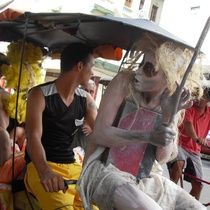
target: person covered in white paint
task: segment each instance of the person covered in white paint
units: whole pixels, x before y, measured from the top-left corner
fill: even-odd
[[[190,76],[186,82],[186,87],[181,92],[180,100],[177,99],[178,87],[192,57],[192,51],[183,47],[179,46],[174,43],[155,38],[150,35],[146,35],[133,47],[135,55],[129,68],[121,71],[109,84],[101,101],[92,136],[87,148],[82,172],[79,180],[77,183],[77,189],[82,197],[84,209],[88,210],[91,209],[90,204],[92,203],[98,206],[100,210],[149,210],[154,209],[158,210],[163,209],[165,210],[174,209],[180,210],[185,209],[191,210],[206,209],[202,204],[177,185],[168,179],[162,176],[151,172],[152,166],[155,160],[161,163],[166,162],[173,158],[177,155],[177,128],[182,119],[182,114],[186,108],[192,106],[190,99],[190,91],[193,91],[194,87],[199,85],[197,80],[203,78],[202,67],[198,62],[194,65]],[[173,122],[170,122],[173,117],[173,111],[176,103],[178,103],[178,110],[175,114]]]

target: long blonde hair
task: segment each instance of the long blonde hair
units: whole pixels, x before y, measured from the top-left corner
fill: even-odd
[[[149,50],[155,53],[156,61],[155,68],[157,71],[160,69],[165,73],[167,81],[167,86],[171,93],[175,92],[176,87],[176,83],[180,84],[182,79],[191,60],[193,55],[193,50],[189,48],[186,48],[180,45],[173,42],[166,41],[162,39],[154,37],[150,34],[146,34],[143,38],[133,46],[131,50],[135,51],[134,56],[130,60],[130,65],[124,71],[131,75],[127,77],[130,81],[134,76],[133,70],[136,64],[139,59],[145,52]],[[203,91],[202,86],[200,81],[204,79],[203,68],[202,62],[204,57],[201,53],[197,58],[187,79],[185,85],[192,93],[196,93],[197,98],[202,97]],[[134,87],[130,87],[132,91]],[[132,85],[134,83],[128,83]]]

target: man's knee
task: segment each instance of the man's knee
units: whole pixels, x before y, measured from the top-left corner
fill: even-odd
[[[175,162],[171,164],[170,171],[172,173],[179,174],[181,176],[183,168],[184,168],[184,161],[182,160],[178,160],[180,161],[175,161]]]
[[[178,169],[182,170],[184,166],[185,161],[183,160],[178,160],[175,162],[175,166],[179,168]]]

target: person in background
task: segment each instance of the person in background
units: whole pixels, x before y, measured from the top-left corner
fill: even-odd
[[[92,130],[97,112],[95,102],[92,97],[83,90],[77,87],[80,85],[86,86],[90,78],[93,73],[94,59],[91,48],[85,44],[79,43],[72,43],[65,47],[61,54],[61,72],[58,78],[54,81],[49,82],[35,87],[30,90],[27,101],[26,128],[27,144],[25,157],[27,165],[26,173],[24,179],[27,190],[36,197],[42,210],[55,209],[83,209],[81,199],[75,189],[75,182],[78,178],[82,169],[80,165],[75,161],[72,143],[74,136],[78,128],[85,120]],[[73,180],[72,184],[68,185],[64,180]]]
[[[169,172],[171,180],[177,184],[182,175],[182,171],[185,170],[185,172],[200,179],[203,179],[203,170],[200,151],[201,151],[201,146],[207,147],[209,145],[205,139],[210,129],[210,107],[207,105],[210,101],[210,89],[206,88],[205,87],[203,97],[198,101],[194,101],[192,108],[187,109],[185,114],[185,118],[182,124],[179,128],[179,143],[178,154],[175,159],[168,163]],[[190,194],[199,200],[203,186],[199,180],[194,179],[184,176],[186,181],[191,182],[192,190],[191,188]]]
[[[94,96],[96,84],[95,83],[92,79],[89,79],[88,85],[84,86],[80,86],[82,87],[80,88],[84,90],[91,95],[93,97]]]
[[[15,152],[22,152],[20,151],[24,152],[25,150],[26,145],[26,141],[25,128],[20,126],[17,126],[16,129],[14,127],[10,132],[9,134],[10,136],[12,146],[14,143],[15,142]],[[13,140],[14,138],[15,140],[14,142]]]
[[[9,117],[4,108],[2,100],[4,100],[4,97],[9,97],[9,93],[2,88],[0,88],[0,146],[0,167],[8,160],[10,159],[11,155],[11,144],[9,134],[7,130],[6,130],[9,124]]]
[[[81,86],[81,89],[85,90],[85,91],[91,95],[93,99],[93,97],[95,92],[95,86],[96,88],[95,82],[91,79],[90,78],[87,86]],[[83,133],[87,136],[92,133],[92,130],[84,121],[82,129]]]
[[[76,133],[73,141],[72,146],[74,148],[79,146],[80,147],[85,151],[86,149],[86,147],[90,139],[92,131],[91,127],[85,122],[83,122],[83,123],[78,129]],[[88,85],[79,87],[84,90],[93,97],[94,96],[95,86],[95,82],[93,80],[89,79]]]
[[[6,130],[9,124],[9,117],[7,113],[4,108],[3,104],[3,100],[4,100],[9,97],[10,94],[1,87],[0,88],[0,146],[0,167],[8,160],[10,159],[11,153],[11,147],[10,143],[9,134]],[[0,55],[0,77],[2,76],[2,72],[1,67],[3,65],[9,65],[9,64],[5,59],[6,56],[2,53]]]
[[[11,158],[13,154],[13,144],[15,141],[14,156],[15,154],[14,165],[15,165],[14,172],[14,176],[13,178],[15,179],[21,175],[22,175],[25,166],[24,154],[19,152],[24,152],[25,144],[25,132],[23,127],[19,127],[19,126],[15,128],[14,126],[11,128],[10,124],[10,119],[7,112],[6,112],[2,101],[7,99],[10,95],[10,93],[5,90],[3,89],[5,88],[0,87],[0,175],[1,173],[0,179],[0,183],[3,183],[10,184],[12,180],[12,158]],[[4,54],[0,53],[0,75],[2,75],[1,72],[1,66],[4,65],[9,65],[9,63],[5,60],[6,58]],[[14,132],[16,132],[16,136],[14,136]],[[10,127],[10,128],[12,129],[6,130]]]

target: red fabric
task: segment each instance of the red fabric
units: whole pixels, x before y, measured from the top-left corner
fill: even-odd
[[[12,158],[11,158],[1,167],[0,168],[0,183],[9,184],[11,183],[12,179]],[[24,169],[24,168],[26,165],[24,158],[24,154],[18,155],[20,156],[15,157],[14,162],[14,179],[16,179],[20,176],[23,175]]]
[[[109,154],[115,166],[119,169],[126,172],[130,173],[135,176],[137,176],[145,151],[147,147],[147,143],[140,143],[142,144],[138,144],[128,145],[123,147],[117,148],[111,148]],[[130,113],[128,113],[122,117],[119,123],[118,127],[127,130],[152,130],[156,122],[156,121],[158,114],[149,110],[143,109],[142,108],[138,110],[130,110]]]
[[[206,138],[207,135],[209,130],[210,130],[210,107],[207,106],[206,109],[207,109],[205,113],[204,114],[200,116],[200,112],[197,106],[193,105],[192,107],[187,110],[186,111],[185,118],[183,122],[191,122],[194,126],[195,131],[198,137],[201,138]],[[179,128],[180,135],[179,140],[179,145],[181,146],[188,151],[191,152],[195,153],[200,154],[201,148],[201,146],[197,144],[194,140],[189,137],[185,129],[183,123]]]

